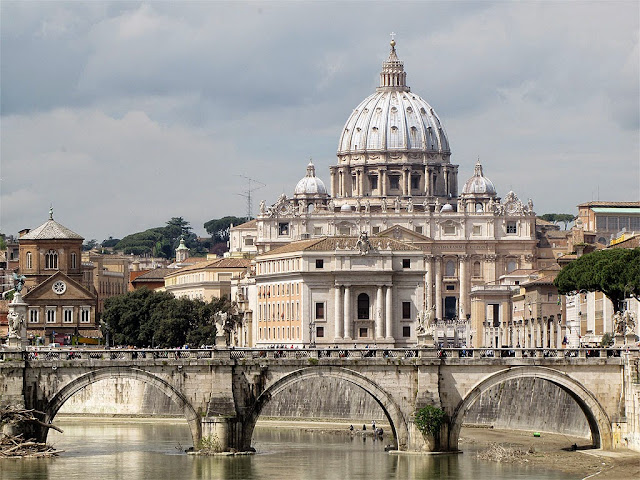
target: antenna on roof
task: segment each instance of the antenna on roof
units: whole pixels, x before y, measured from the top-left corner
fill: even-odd
[[[247,220],[251,220],[253,218],[252,211],[252,192],[253,192],[267,185],[263,183],[244,175],[235,175],[248,180],[248,186],[244,193],[239,193],[238,195],[245,197],[247,202]],[[252,182],[257,185],[252,187]]]

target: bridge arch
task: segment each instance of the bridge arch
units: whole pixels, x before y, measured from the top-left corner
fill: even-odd
[[[98,381],[116,378],[122,378],[138,380],[154,386],[174,401],[182,410],[190,429],[193,441],[196,448],[201,439],[201,426],[200,417],[185,396],[168,382],[152,374],[140,369],[131,367],[107,367],[86,373],[76,378],[62,388],[48,401],[45,410],[45,423],[50,423],[64,403],[77,392],[83,388]],[[41,441],[45,441],[49,429],[44,428]]]
[[[342,380],[358,386],[367,392],[378,404],[382,409],[389,422],[399,450],[406,450],[410,439],[409,427],[400,407],[390,394],[364,375],[353,370],[341,367],[325,366],[313,366],[294,371],[286,375],[267,387],[267,389],[258,396],[243,428],[243,437],[246,443],[245,448],[249,447],[255,425],[263,408],[270,399],[294,384],[313,378],[324,377]]]
[[[478,398],[494,386],[512,379],[525,378],[536,378],[548,381],[562,389],[575,400],[585,415],[591,432],[593,448],[611,449],[612,445],[612,436],[611,423],[608,415],[596,397],[578,381],[563,372],[548,367],[536,366],[528,366],[526,367],[515,367],[500,371],[482,380],[469,391],[461,402],[457,405],[451,418],[449,434],[449,447],[455,450],[458,448],[458,442],[460,431],[465,415]]]

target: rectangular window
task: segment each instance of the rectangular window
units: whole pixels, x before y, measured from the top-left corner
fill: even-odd
[[[406,338],[410,337],[411,335],[411,330],[410,326],[403,326],[403,337]]]
[[[374,234],[378,234],[380,231],[380,227],[378,226],[374,226],[372,229],[372,233]]]
[[[513,221],[508,221],[506,227],[506,233],[509,234],[516,234],[517,232],[517,222]]]
[[[453,285],[446,285],[446,289],[447,291],[451,291],[455,290],[455,286]]]
[[[80,322],[83,323],[90,323],[90,311],[91,311],[89,307],[82,307],[81,310],[81,317]]]
[[[314,227],[314,235],[319,236],[321,236],[323,234],[323,230],[322,227]]]
[[[481,236],[482,234],[482,229],[481,225],[474,225],[472,235],[477,236]]]
[[[423,227],[421,226],[415,226],[414,229],[415,232],[419,234],[422,234],[423,232]]]
[[[607,230],[613,231],[617,231],[618,229],[618,217],[614,216],[609,216],[607,221]]]
[[[317,269],[322,269],[324,265],[324,260],[322,259],[316,259],[315,264]]]
[[[602,216],[597,216],[596,219],[596,229],[599,230],[606,230],[606,223],[607,225],[606,218],[608,217]]]
[[[455,235],[456,233],[456,229],[455,225],[450,224],[446,224],[445,226],[444,224],[444,234],[447,235]]]
[[[324,336],[324,327],[320,326],[318,327],[316,327],[316,337],[319,338],[323,338]]]
[[[640,216],[638,217],[630,217],[629,220],[629,230],[633,231],[637,231],[640,230]]]
[[[29,309],[29,323],[39,323],[39,310],[37,309]]]
[[[254,239],[251,237],[246,237],[244,240],[244,245],[247,246],[253,246],[254,244]]]
[[[75,252],[73,253],[71,253],[71,267],[72,269],[76,269],[77,267],[77,256]]]
[[[402,302],[402,318],[405,319],[410,319],[411,317],[411,302]]]
[[[399,189],[399,181],[400,177],[396,175],[390,175],[389,178],[390,189],[395,189],[395,190]]]
[[[411,266],[411,260],[409,259],[402,259],[402,267],[405,268],[410,268]]]
[[[289,223],[287,222],[280,222],[278,225],[278,234],[282,236],[286,236],[289,235]]]
[[[362,338],[367,338],[368,336],[368,328],[366,327],[363,327],[359,328],[359,337]]]
[[[323,320],[325,317],[325,313],[324,302],[316,302],[315,307],[315,318],[318,320]]]
[[[63,310],[63,323],[73,323],[73,308],[71,307],[64,307]]]
[[[373,191],[374,190],[378,188],[378,177],[374,175],[370,175],[372,176],[369,176],[370,187]]]
[[[415,190],[415,189],[419,189],[420,185],[420,176],[416,176],[418,175],[414,176],[411,176],[411,188]]]
[[[55,323],[56,321],[56,311],[55,307],[47,307],[46,312],[46,323]]]
[[[339,229],[339,233],[340,235],[344,235],[346,236],[350,235],[350,228],[348,227],[340,227]]]

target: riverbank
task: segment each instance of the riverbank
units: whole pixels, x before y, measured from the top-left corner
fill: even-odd
[[[532,432],[504,430],[485,428],[463,427],[460,434],[459,449],[472,455],[490,448],[492,444],[499,444],[503,447],[526,452],[526,454],[502,460],[507,462],[555,470],[575,474],[575,479],[604,479],[627,480],[640,478],[640,453],[625,449],[606,451],[589,448],[591,440],[583,438],[542,432],[540,437],[534,437]],[[298,429],[333,435],[372,435],[371,422],[364,424],[368,430],[364,431],[362,422],[331,419],[305,420],[274,418],[260,418],[257,423],[256,428]],[[120,416],[94,417],[71,415],[58,415],[56,419],[76,422],[122,422],[167,423],[184,421],[183,417],[124,417]],[[383,428],[385,442],[391,443],[391,429],[387,422],[376,420],[376,427]],[[353,434],[349,428],[350,424],[354,426]],[[577,450],[570,449],[575,443]]]

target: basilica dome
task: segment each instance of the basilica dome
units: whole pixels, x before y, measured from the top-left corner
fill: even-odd
[[[375,93],[369,96],[358,105],[347,120],[339,140],[338,155],[343,155],[367,152],[400,151],[449,154],[450,150],[446,134],[438,116],[430,105],[418,95],[411,92],[406,83],[406,75],[402,62],[398,60],[395,48],[395,41],[392,41],[390,54],[382,69],[380,76],[380,84]]]
[[[297,184],[294,191],[294,196],[297,197],[304,196],[302,197],[315,196],[327,196],[327,190],[322,180],[315,175],[315,167],[311,160],[307,167],[307,171],[306,176],[301,179]]]
[[[483,175],[482,167],[479,161],[475,164],[474,175],[465,184],[462,191],[462,195],[489,195],[496,196],[496,190],[492,182],[488,178]]]

